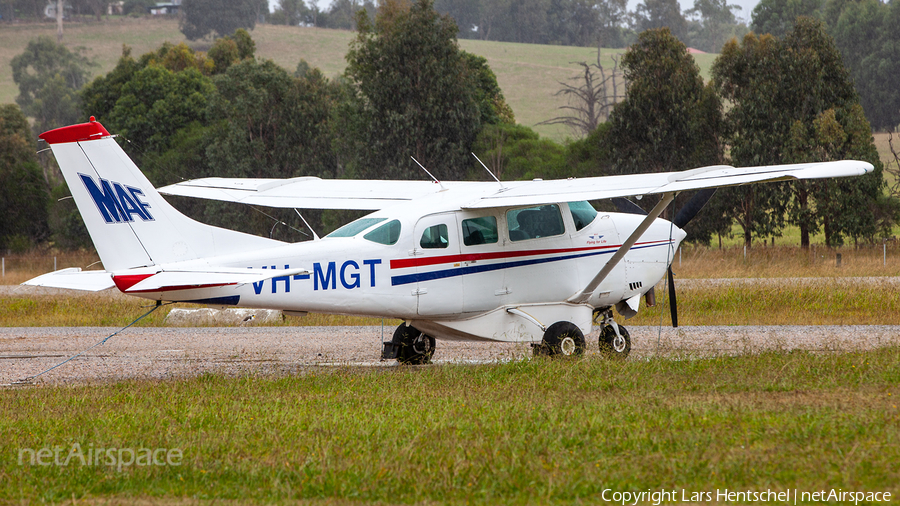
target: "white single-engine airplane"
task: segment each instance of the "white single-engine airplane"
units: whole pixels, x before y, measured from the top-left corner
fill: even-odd
[[[700,192],[669,222],[658,217],[678,192],[770,181],[856,176],[872,171],[872,164],[852,160],[744,168],[713,166],[686,171],[547,181],[465,182],[327,180],[301,176],[287,180],[206,178],[170,185],[157,191],[100,123],[92,121],[48,131],[39,136],[50,144],[106,270],[63,269],[31,280],[25,284],[97,291],[115,286],[123,293],[153,300],[284,310],[288,314],[319,312],[396,318],[404,320],[381,353],[405,363],[428,363],[439,339],[534,342],[536,353],[569,355],[583,353],[593,320],[601,323],[600,349],[610,356],[625,357],[631,348],[629,333],[612,319],[612,307],[627,319],[637,313],[642,296],[654,304],[654,287],[666,274],[685,232],[681,229],[707,201],[712,191]],[[284,208],[374,210],[318,240],[288,243],[202,224],[179,213],[159,193]],[[660,202],[648,214],[625,198],[661,194]],[[615,198],[622,213],[598,213],[587,201]]]

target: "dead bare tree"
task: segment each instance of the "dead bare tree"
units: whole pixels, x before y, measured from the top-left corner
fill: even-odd
[[[569,127],[579,136],[585,137],[595,130],[599,124],[607,119],[613,106],[625,96],[619,94],[619,87],[624,88],[624,80],[623,73],[618,69],[619,61],[619,55],[612,56],[613,66],[609,72],[602,66],[600,49],[598,48],[596,63],[574,62],[582,67],[583,75],[571,78],[576,84],[560,81],[561,88],[553,96],[567,96],[568,104],[558,108],[568,113],[536,124],[538,125],[564,124]]]
[[[888,142],[890,151],[894,158],[894,162],[885,164],[884,171],[892,175],[893,177],[893,183],[889,186],[890,195],[896,198],[900,198],[900,153],[893,143],[893,134],[892,130],[888,130],[889,137]]]
[[[64,7],[64,0],[57,0],[56,12],[57,28],[57,43],[62,43],[63,37],[63,29]]]

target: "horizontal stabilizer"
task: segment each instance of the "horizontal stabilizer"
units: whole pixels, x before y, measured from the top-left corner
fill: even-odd
[[[277,277],[308,275],[309,271],[303,268],[285,269],[250,269],[228,268],[214,268],[208,271],[164,271],[155,273],[139,274],[120,274],[113,277],[116,285],[123,293],[142,293],[200,289],[234,285],[239,286]]]
[[[111,275],[108,271],[82,271],[81,268],[73,267],[47,273],[24,282],[22,285],[88,291],[99,291],[111,288],[115,286]]]

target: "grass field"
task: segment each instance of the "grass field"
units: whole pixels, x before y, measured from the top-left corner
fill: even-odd
[[[191,379],[0,390],[0,500],[11,503],[193,504],[197,502],[346,504],[598,504],[613,493],[670,490],[681,493],[767,490],[885,492],[900,493],[900,385],[900,348],[858,353],[776,353],[695,360],[656,359],[620,362],[586,359],[571,361],[538,359],[494,365],[399,368],[389,370],[317,369],[286,377],[240,377],[204,376]],[[177,451],[179,465],[129,465],[128,454],[83,466],[76,457],[100,448]],[[72,453],[69,466],[31,465],[29,452],[58,449],[61,463]]]

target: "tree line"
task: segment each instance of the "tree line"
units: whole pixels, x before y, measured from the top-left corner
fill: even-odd
[[[628,11],[626,0],[435,0],[435,9],[440,13],[449,15],[457,21],[459,38],[512,42],[622,48],[634,42],[639,32],[647,29],[668,26],[677,37],[687,44],[714,53],[732,36],[741,36],[748,30],[734,15],[741,7],[727,4],[727,0],[695,0],[694,7],[682,13],[677,0],[643,0],[634,11]],[[321,10],[312,2],[307,3],[301,0],[280,0],[279,5],[268,19],[270,23],[346,29],[355,29],[354,13],[362,8],[372,16],[377,10],[374,0],[333,0],[327,9]]]
[[[894,1],[883,3],[877,0],[762,0],[754,10],[751,29],[758,33],[770,33],[780,38],[792,29],[798,16],[811,17],[822,21],[842,55],[861,99],[861,104],[872,126],[878,129],[896,129],[900,124],[900,88],[897,84],[897,78],[900,74],[900,2]]]
[[[434,9],[456,20],[459,38],[512,42],[620,48],[632,45],[644,30],[665,27],[684,44],[703,51],[718,53],[730,39],[742,39],[750,30],[759,35],[768,33],[780,38],[789,32],[798,16],[811,17],[822,21],[848,66],[867,117],[876,129],[892,129],[900,125],[900,88],[894,84],[900,68],[900,2],[883,3],[878,0],[762,0],[753,11],[750,29],[735,16],[741,8],[724,0],[695,0],[692,8],[682,11],[677,0],[642,0],[633,11],[628,11],[626,0],[435,0]],[[185,0],[185,20],[183,30],[190,39],[213,32],[227,34],[240,27],[252,27],[259,15],[258,0],[245,0],[219,5],[223,0]],[[328,9],[322,11],[311,1],[308,6],[303,0],[280,0],[279,5],[269,17],[269,22],[355,30],[354,13],[364,9],[371,19],[377,11],[374,0],[333,0]],[[243,25],[223,14],[245,3],[246,21]],[[186,30],[185,27],[207,26],[202,30]],[[233,21],[222,24],[227,17]]]
[[[822,230],[829,246],[884,237],[897,217],[897,203],[885,197],[882,169],[859,98],[834,42],[821,22],[803,17],[782,37],[750,35],[728,43],[713,67],[713,79],[705,84],[685,45],[666,28],[645,30],[619,61],[628,85],[624,98],[586,137],[563,144],[540,138],[531,128],[517,124],[485,59],[459,50],[455,19],[438,12],[430,0],[384,2],[373,17],[365,9],[356,13],[357,33],[348,50],[346,73],[332,80],[302,61],[293,72],[256,57],[253,39],[243,28],[217,39],[207,52],[167,43],[152,52],[134,57],[126,47],[114,70],[85,83],[87,62],[50,39],[36,38],[13,62],[21,92],[16,104],[0,109],[0,146],[20,146],[6,151],[0,167],[1,214],[11,217],[0,230],[0,249],[43,242],[72,247],[89,244],[81,222],[65,187],[47,155],[35,160],[35,133],[71,122],[70,110],[80,122],[93,115],[107,127],[156,186],[207,176],[281,178],[311,175],[328,178],[423,179],[424,175],[411,156],[442,180],[483,179],[488,177],[470,154],[473,150],[501,179],[560,178],[680,170],[726,163],[744,166],[854,158],[874,163],[875,173],[847,180],[781,184],[721,190],[689,228],[689,240],[706,244],[740,224],[746,243],[778,235],[787,223],[799,226],[807,246],[809,234]],[[289,241],[303,240],[304,225],[293,212],[179,198],[174,204],[198,220]],[[303,215],[320,234],[337,227],[356,213],[308,210]],[[34,117],[35,130],[29,131],[25,115]]]
[[[749,27],[737,17],[741,8],[724,0],[694,0],[692,8],[682,11],[677,0],[641,0],[631,12],[625,0],[435,0],[435,11],[452,17],[457,24],[459,38],[512,42],[624,48],[634,43],[639,33],[649,29],[667,27],[673,35],[688,46],[717,54],[730,39],[740,39],[750,31],[782,37],[790,30],[797,16],[813,17],[823,22],[849,68],[864,110],[873,127],[882,130],[900,127],[900,88],[893,83],[900,70],[900,1],[883,3],[879,0],[762,0],[753,11]],[[181,30],[190,40],[232,34],[237,28],[252,29],[257,22],[356,30],[355,13],[364,9],[370,19],[375,17],[377,9],[375,0],[333,0],[327,8],[321,10],[315,2],[307,0],[280,0],[271,14],[267,0],[183,0],[180,16]],[[0,15],[5,21],[22,17],[42,19],[46,0],[0,0]],[[106,0],[66,0],[72,12],[100,18],[107,5]],[[125,0],[125,14],[141,15],[155,5],[155,0]]]

